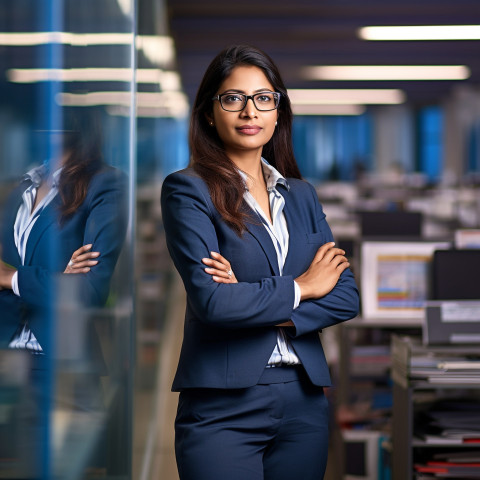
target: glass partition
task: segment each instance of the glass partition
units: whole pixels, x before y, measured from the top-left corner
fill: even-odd
[[[44,479],[131,478],[131,432],[134,334],[133,321],[133,245],[136,125],[135,113],[135,12],[133,0],[38,0],[34,2],[0,0],[0,204],[1,208],[0,327],[0,478]]]

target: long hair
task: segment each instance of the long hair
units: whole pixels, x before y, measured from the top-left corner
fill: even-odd
[[[102,154],[102,143],[101,124],[96,111],[79,111],[78,108],[75,112],[65,111],[64,124],[64,130],[62,140],[62,149],[66,157],[59,181],[58,190],[61,201],[60,210],[60,223],[64,223],[66,219],[78,209],[85,199],[91,179],[104,165]]]
[[[286,89],[277,68],[269,56],[257,48],[245,45],[227,47],[213,59],[206,71],[197,93],[191,115],[189,138],[191,154],[191,165],[207,184],[214,205],[224,220],[241,236],[245,228],[246,213],[242,208],[245,185],[234,164],[227,155],[217,131],[208,124],[207,115],[212,115],[214,96],[223,82],[231,73],[234,68],[240,66],[254,66],[260,68],[276,91],[281,94],[278,110],[277,126],[272,137],[262,150],[262,155],[285,177],[302,178],[294,156],[291,135],[293,114]]]

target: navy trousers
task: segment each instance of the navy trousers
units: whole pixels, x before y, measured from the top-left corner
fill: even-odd
[[[325,472],[328,448],[328,403],[322,388],[312,385],[301,367],[281,367],[267,370],[258,385],[245,389],[232,390],[212,389],[192,389],[181,392],[175,425],[176,435],[175,446],[177,463],[180,480],[322,480]],[[287,368],[291,379],[281,378]]]

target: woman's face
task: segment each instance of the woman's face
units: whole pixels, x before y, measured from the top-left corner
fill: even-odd
[[[207,119],[215,124],[211,127],[216,129],[224,145],[227,154],[237,155],[249,152],[254,152],[260,155],[263,147],[271,138],[274,132],[279,110],[262,111],[257,109],[252,100],[249,98],[243,110],[235,112],[225,111],[218,100],[213,101],[213,116]],[[252,95],[264,92],[275,92],[274,88],[260,68],[253,66],[238,66],[233,69],[231,73],[220,86],[216,94],[221,95],[226,93]],[[232,100],[238,100],[233,95]],[[259,98],[258,103],[263,99]]]

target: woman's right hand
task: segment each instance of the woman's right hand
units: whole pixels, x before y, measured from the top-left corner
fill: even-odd
[[[92,244],[88,244],[83,246],[74,252],[63,273],[69,274],[88,273],[91,267],[97,264],[99,262],[95,259],[100,255],[100,252],[92,252],[88,251],[92,248]]]
[[[229,261],[217,252],[211,252],[211,256],[214,258],[203,258],[202,261],[207,267],[205,269],[206,273],[210,274],[215,282],[220,283],[238,283],[234,273],[231,268],[231,265]]]
[[[301,290],[301,300],[321,298],[329,293],[336,285],[342,272],[350,266],[345,256],[345,251],[335,247],[335,242],[329,242],[318,249],[312,262],[307,271],[295,279]]]

